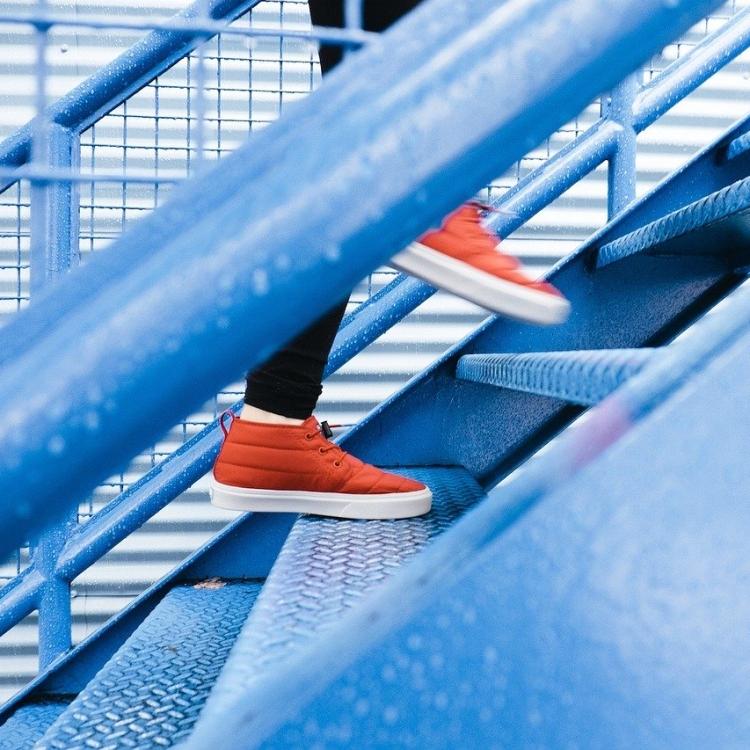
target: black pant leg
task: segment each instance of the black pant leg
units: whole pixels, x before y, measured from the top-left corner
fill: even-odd
[[[312,414],[322,390],[322,376],[334,339],[346,309],[346,299],[320,318],[256,370],[248,374],[244,403],[249,405],[294,419],[304,419]],[[363,23],[365,30],[382,31],[419,4],[420,0],[366,0],[363,7]],[[317,26],[342,27],[344,23],[343,0],[309,0],[312,23]],[[321,69],[324,76],[342,59],[341,48],[325,45],[320,50]]]

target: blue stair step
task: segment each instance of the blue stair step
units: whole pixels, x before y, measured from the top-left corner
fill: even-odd
[[[731,141],[726,151],[726,159],[730,160],[738,158],[746,153],[750,150],[750,132],[741,135]]]
[[[27,750],[32,747],[67,708],[70,703],[69,699],[43,701],[20,707],[0,729],[0,750]]]
[[[237,641],[230,658],[207,704],[203,716],[217,721],[237,697],[238,688],[268,673],[326,629],[336,623],[367,594],[383,583],[402,565],[448,527],[467,510],[485,497],[485,493],[468,472],[460,468],[443,467],[427,469],[397,469],[398,472],[427,484],[433,492],[433,510],[423,517],[397,521],[353,521],[303,516],[296,522]]]
[[[745,178],[604,245],[598,251],[597,268],[601,268],[634,255],[647,251],[651,254],[674,255],[707,255],[726,254],[730,259],[737,255],[746,256],[750,238],[750,217],[747,212],[750,207],[750,178]]]
[[[459,360],[456,375],[459,379],[556,398],[587,406],[597,404],[628,379],[639,372],[655,356],[655,349],[625,349],[502,354],[479,354],[462,356]]]
[[[35,746],[36,750],[79,750],[133,748],[167,748],[184,740],[189,733],[261,588],[260,583],[209,581],[194,585],[181,585],[170,591],[115,655],[50,727]]]

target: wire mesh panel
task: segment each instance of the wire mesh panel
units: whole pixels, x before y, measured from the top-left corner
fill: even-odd
[[[93,178],[80,184],[79,241],[83,264],[91,254],[102,250],[129,225],[165,201],[173,185],[205,164],[232,151],[252,132],[276,120],[290,103],[309,94],[320,78],[316,46],[301,38],[220,34],[165,72],[81,134],[80,170]],[[73,583],[74,643],[84,636],[235,516],[209,505],[206,485],[200,481]],[[350,425],[477,324],[486,314],[469,304],[443,294],[436,295],[327,381],[319,408],[332,422]],[[747,79],[744,57],[685,102],[686,111],[659,136],[656,127],[643,135],[639,190],[649,186],[673,164],[673,144],[679,144],[681,161],[738,115]],[[506,247],[539,274],[607,220],[607,175],[605,167],[597,169],[506,241]],[[138,39],[143,30],[98,30],[59,26],[48,31],[46,98],[52,101]],[[29,300],[30,191],[25,179],[0,194],[0,316],[9,317]],[[0,135],[6,135],[35,114],[33,30],[0,26]],[[78,521],[84,521],[194,434],[241,395],[242,383],[236,382],[185,419],[123,471],[106,482],[79,508]],[[486,188],[483,198],[495,201],[599,119],[601,106],[598,100]],[[306,30],[310,22],[306,0],[266,0],[233,23],[233,28]],[[30,620],[15,642],[10,636],[0,640],[5,676],[0,675],[0,697],[36,671],[27,643]],[[750,2],[735,0],[652,61],[643,74],[646,81]],[[107,10],[119,19],[166,18],[184,6],[179,0],[164,0],[158,3],[107,2]],[[3,12],[21,14],[43,7],[68,16],[102,14],[102,5],[79,2],[26,0],[4,4]],[[350,310],[370,297],[395,275],[388,268],[364,278],[351,295]],[[22,549],[0,571],[6,580],[28,565],[28,549]],[[707,112],[706,102],[722,101],[722,115]],[[129,179],[94,179],[113,172]],[[5,660],[12,654],[24,659]]]

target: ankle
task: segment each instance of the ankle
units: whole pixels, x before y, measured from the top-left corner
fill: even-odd
[[[305,420],[291,418],[260,409],[251,405],[245,404],[240,414],[240,420],[266,424],[298,426],[303,424]]]

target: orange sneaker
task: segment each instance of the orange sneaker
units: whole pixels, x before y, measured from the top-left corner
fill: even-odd
[[[563,322],[569,314],[570,304],[551,284],[534,280],[524,273],[516,259],[497,250],[498,238],[481,225],[482,211],[489,208],[478,202],[470,202],[462,206],[446,218],[440,229],[428,233],[393,258],[391,264],[399,270],[422,279],[435,286],[450,292],[492,311],[530,323],[549,325]]]
[[[307,513],[353,519],[396,519],[423,515],[431,509],[431,491],[419,482],[380,470],[357,459],[329,440],[330,430],[325,422],[321,426],[312,415],[300,426],[262,424],[238,419],[230,412],[232,419],[229,431],[225,428],[223,414],[221,424],[225,439],[214,466],[211,481],[213,504],[222,508],[245,511]]]

